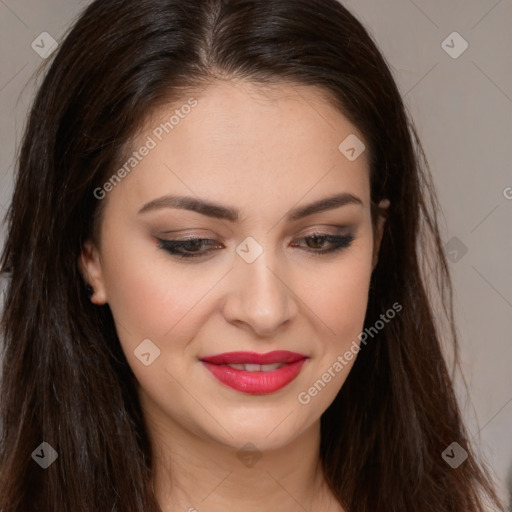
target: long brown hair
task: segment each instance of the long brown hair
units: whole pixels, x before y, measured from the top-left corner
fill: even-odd
[[[31,108],[19,156],[14,194],[8,215],[8,234],[2,260],[2,274],[8,279],[2,323],[3,345],[3,374],[1,392],[0,511],[84,511],[155,512],[160,510],[152,491],[153,460],[133,375],[122,352],[109,308],[91,305],[77,263],[84,241],[94,235],[103,204],[93,195],[123,160],[127,146],[152,110],[219,79],[242,78],[260,84],[285,82],[320,87],[331,96],[333,104],[363,133],[371,161],[371,193],[374,222],[377,202],[386,197],[391,202],[377,266],[373,273],[365,326],[374,325],[384,311],[397,301],[404,309],[362,349],[341,391],[321,419],[321,458],[330,487],[348,512],[481,512],[487,499],[500,507],[488,471],[476,461],[459,410],[441,344],[457,347],[449,273],[438,229],[437,202],[425,156],[386,62],[363,26],[335,0],[99,0],[90,4],[68,33],[53,58]],[[431,278],[442,300],[449,330],[440,329],[427,281],[423,254],[431,254]],[[43,470],[30,456],[43,440],[58,452],[58,461]],[[469,453],[467,460],[454,470],[440,455],[454,441]]]

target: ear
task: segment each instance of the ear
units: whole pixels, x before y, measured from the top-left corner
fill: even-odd
[[[80,271],[86,283],[92,287],[93,291],[91,298],[91,302],[98,305],[106,304],[107,300],[107,297],[100,255],[98,250],[92,241],[87,240],[84,244],[80,254],[78,263]]]
[[[386,211],[390,204],[390,202],[388,199],[384,199],[379,203],[378,207],[379,213],[378,211],[377,225],[375,234],[374,239],[374,246],[373,255],[372,270],[374,270],[377,264],[379,252],[384,230],[384,226],[386,221]]]

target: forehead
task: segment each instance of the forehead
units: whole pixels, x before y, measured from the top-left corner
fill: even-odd
[[[119,186],[133,202],[139,204],[165,193],[185,193],[205,198],[224,198],[231,204],[263,205],[289,197],[297,202],[308,193],[312,199],[325,192],[344,191],[357,193],[366,202],[369,196],[369,173],[367,156],[364,151],[355,161],[350,161],[339,148],[347,138],[355,137],[363,143],[363,136],[333,104],[322,90],[313,87],[288,84],[258,85],[249,82],[232,80],[216,82],[179,100],[158,108],[149,116],[132,144],[131,152],[150,147]]]

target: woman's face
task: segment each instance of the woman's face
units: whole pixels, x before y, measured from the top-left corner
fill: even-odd
[[[250,442],[261,450],[282,447],[312,426],[335,398],[354,362],[354,358],[341,368],[335,364],[355,343],[363,327],[371,275],[380,237],[373,239],[370,211],[369,167],[360,132],[313,88],[289,86],[259,89],[247,82],[217,82],[200,94],[157,112],[135,142],[133,157],[102,190],[94,193],[106,203],[97,246],[87,242],[80,264],[95,292],[92,301],[110,306],[125,355],[138,381],[142,406],[150,423],[169,434],[183,431],[236,448]],[[175,244],[192,237],[206,240]],[[330,377],[317,384],[327,371]]]

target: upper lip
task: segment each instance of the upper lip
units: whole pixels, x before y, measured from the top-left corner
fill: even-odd
[[[280,350],[281,351],[274,351],[262,354],[254,352],[229,352],[200,358],[203,361],[214,364],[258,364],[263,365],[277,363],[293,363],[308,357],[302,354],[293,352]]]

